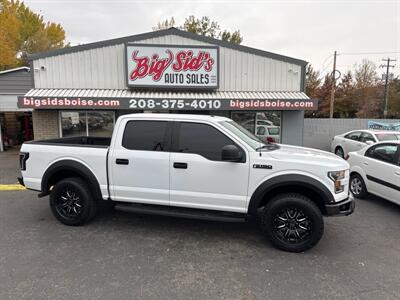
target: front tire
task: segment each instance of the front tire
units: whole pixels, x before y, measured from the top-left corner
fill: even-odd
[[[354,197],[359,199],[361,198],[365,198],[368,196],[368,192],[364,181],[362,177],[358,174],[352,174],[350,178],[350,190]]]
[[[91,220],[95,215],[97,211],[97,201],[92,196],[87,184],[79,178],[68,178],[56,183],[50,195],[50,207],[53,214],[61,223],[71,226],[79,226]]]
[[[320,240],[324,231],[324,223],[320,209],[308,198],[300,194],[293,193],[289,194],[281,194],[270,200],[264,209],[262,215],[264,231],[271,242],[274,246],[282,250],[292,252],[303,252],[315,246]]]

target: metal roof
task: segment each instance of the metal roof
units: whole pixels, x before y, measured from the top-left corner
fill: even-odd
[[[0,71],[0,75],[3,74],[9,73],[12,72],[20,71],[24,70],[28,72],[30,69],[29,67],[23,66],[24,67],[20,67],[6,70],[2,71]]]
[[[102,98],[142,98],[149,99],[153,98],[157,99],[161,98],[166,99],[219,99],[256,100],[306,100],[310,99],[305,93],[296,91],[290,92],[287,91],[283,92],[278,91],[274,92],[250,92],[234,91],[230,92],[224,91],[200,92],[178,91],[159,91],[161,92],[153,91],[123,90],[101,89],[32,89],[24,96],[29,97],[59,97]]]
[[[28,55],[28,59],[31,60],[76,52],[120,44],[139,41],[152,38],[169,35],[175,35],[211,44],[257,55],[306,67],[307,63],[306,61],[282,55],[261,50],[213,38],[188,32],[172,27],[171,28],[145,33],[129,36],[113,39],[96,42],[48,51],[46,52],[36,53]]]

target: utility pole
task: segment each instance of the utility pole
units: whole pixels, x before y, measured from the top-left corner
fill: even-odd
[[[383,59],[381,60],[387,62],[387,64],[386,65],[382,65],[379,67],[386,67],[385,81],[384,98],[384,110],[383,112],[385,120],[387,118],[388,108],[388,101],[389,85],[388,87],[389,80],[389,76],[390,76],[389,72],[389,68],[392,68],[396,66],[394,65],[390,65],[391,62],[395,62],[396,61],[395,59],[391,59],[388,57],[387,59]]]
[[[330,101],[330,119],[332,119],[333,118],[334,106],[335,91],[336,83],[336,63],[337,51],[334,51],[333,69],[332,74],[332,83]]]

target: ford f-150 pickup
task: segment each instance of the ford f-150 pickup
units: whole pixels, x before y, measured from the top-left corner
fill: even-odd
[[[252,134],[230,119],[222,117],[178,114],[131,114],[121,116],[117,121],[111,138],[87,137],[74,137],[28,142],[21,145],[20,162],[22,176],[18,179],[26,188],[40,192],[39,197],[50,195],[50,209],[58,220],[67,225],[80,225],[89,221],[95,216],[99,206],[110,206],[117,205],[134,212],[209,220],[230,221],[245,220],[252,216],[260,224],[273,245],[283,250],[295,252],[304,251],[316,245],[323,235],[324,227],[323,216],[352,214],[355,205],[349,193],[349,164],[332,153],[306,148],[279,144],[269,144]]]

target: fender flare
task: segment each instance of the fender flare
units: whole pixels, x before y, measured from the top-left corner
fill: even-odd
[[[93,192],[95,199],[102,199],[102,194],[100,189],[100,185],[98,181],[95,176],[90,169],[81,163],[73,160],[61,160],[56,162],[49,166],[42,177],[40,197],[46,196],[50,194],[49,183],[54,175],[59,172],[66,171],[71,171],[75,173],[81,177],[86,181]]]
[[[249,204],[249,208],[248,210],[250,214],[255,214],[260,205],[263,200],[264,196],[269,192],[276,188],[287,186],[295,186],[308,188],[316,193],[324,200],[324,204],[334,203],[334,197],[327,187],[317,180],[308,176],[304,175],[296,174],[288,174],[274,177],[265,181],[259,185],[252,195]]]

